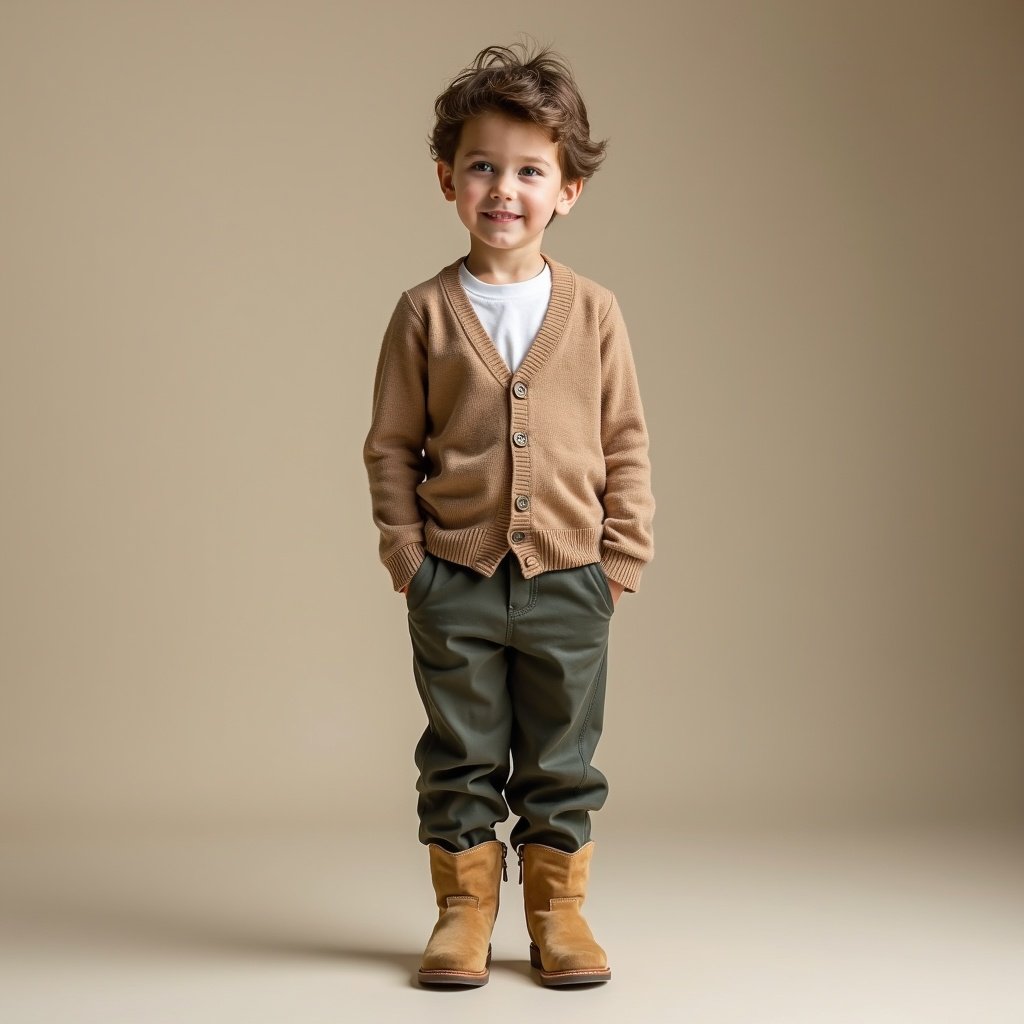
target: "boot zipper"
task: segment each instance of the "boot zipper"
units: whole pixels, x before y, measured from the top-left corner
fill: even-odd
[[[519,877],[518,883],[523,884],[523,872],[524,850],[523,846],[520,846],[517,851],[518,855]]]
[[[502,876],[504,881],[508,882],[507,865],[507,847],[505,843],[501,842],[502,860]]]

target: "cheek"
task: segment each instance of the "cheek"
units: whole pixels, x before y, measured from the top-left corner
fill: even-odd
[[[553,208],[556,203],[558,196],[557,190],[551,189],[538,189],[530,195],[530,205],[535,209],[542,211],[548,208]]]

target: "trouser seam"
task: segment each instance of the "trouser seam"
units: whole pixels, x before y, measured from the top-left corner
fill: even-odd
[[[536,606],[539,595],[539,585],[540,575],[529,579],[530,589],[528,603],[521,608],[518,608],[511,612],[510,618],[514,619],[526,614]]]
[[[523,616],[535,607],[539,598],[540,579],[543,573],[528,580],[530,590],[527,604],[521,608],[509,609],[505,641],[505,646],[513,646],[512,642],[515,624],[515,620]],[[510,574],[514,574],[518,568],[518,564],[515,560],[515,556],[511,555],[509,568]]]
[[[577,746],[583,769],[582,776],[574,792],[579,793],[585,784],[589,774],[589,763],[583,749],[584,738],[588,729],[600,687],[600,680],[605,670],[607,655],[607,650],[605,650],[593,682],[591,695],[585,718],[578,736]]]

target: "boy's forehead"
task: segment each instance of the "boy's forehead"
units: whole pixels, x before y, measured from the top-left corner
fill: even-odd
[[[511,118],[495,113],[485,113],[468,119],[462,127],[458,148],[461,153],[486,156],[498,151],[505,153],[515,149],[514,156],[530,159],[549,158],[557,153],[558,147],[548,130],[532,123]]]

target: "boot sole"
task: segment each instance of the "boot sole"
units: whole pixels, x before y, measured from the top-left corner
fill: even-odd
[[[591,984],[605,982],[611,980],[611,971],[610,967],[602,969],[581,969],[568,971],[550,972],[544,971],[538,946],[531,942],[530,951],[530,957],[531,967],[537,971],[541,985],[547,987],[557,987],[578,984]]]
[[[489,966],[491,959],[491,948],[489,944],[486,961],[485,968],[482,972],[465,972],[446,969],[442,970],[419,970],[417,975],[419,983],[425,985],[442,985],[478,987],[487,984],[489,977]]]

